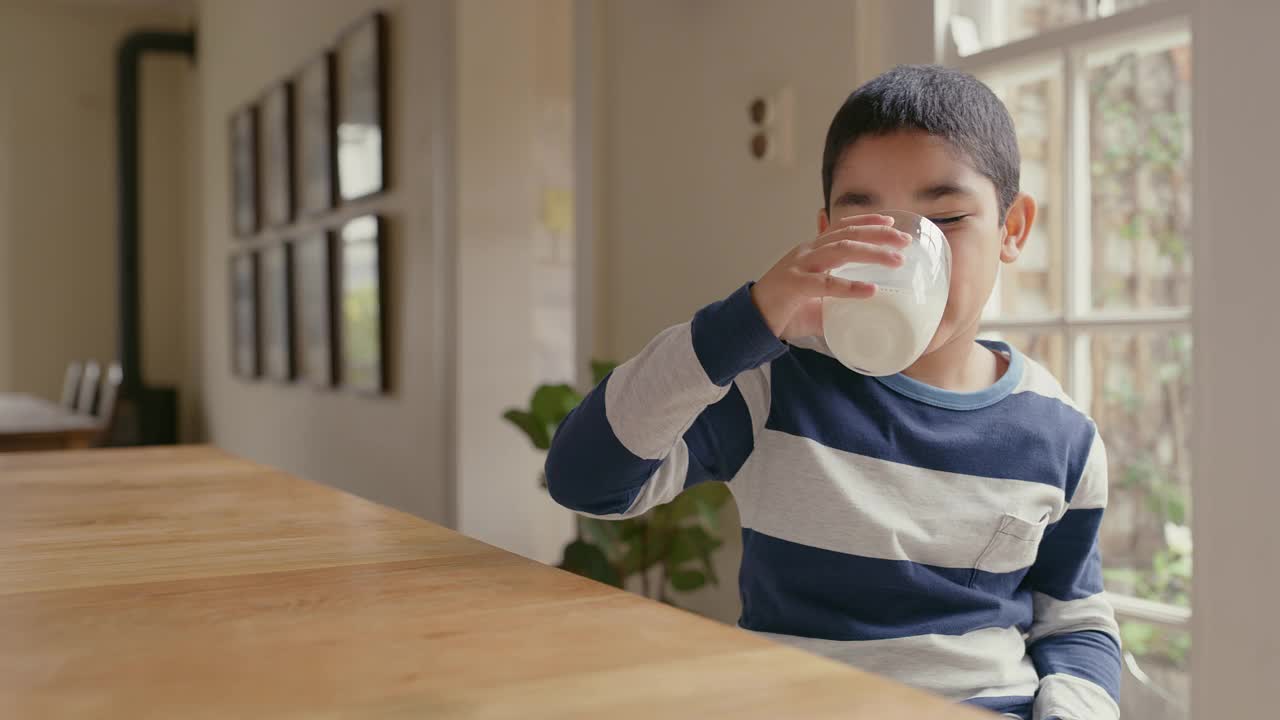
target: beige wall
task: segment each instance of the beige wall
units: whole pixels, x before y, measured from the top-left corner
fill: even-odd
[[[1280,505],[1280,481],[1273,434],[1280,425],[1280,393],[1275,382],[1276,357],[1280,357],[1280,327],[1276,319],[1276,269],[1280,267],[1280,247],[1263,216],[1274,201],[1275,174],[1280,162],[1274,119],[1280,112],[1280,98],[1274,91],[1274,66],[1262,59],[1274,46],[1274,28],[1280,25],[1280,4],[1262,0],[1234,3],[1231,12],[1222,12],[1220,3],[1199,0],[1194,19],[1195,244],[1194,347],[1194,499],[1193,716],[1197,718],[1267,717],[1276,714],[1272,685],[1280,670],[1280,631],[1273,620],[1280,584],[1274,565],[1280,553],[1280,536],[1275,527],[1275,508]]]
[[[57,398],[67,361],[91,358],[106,362],[116,358],[116,243],[115,50],[125,34],[139,28],[186,30],[190,19],[159,5],[132,7],[49,2],[0,0],[0,390],[22,391]],[[188,241],[186,188],[188,84],[194,73],[188,60],[155,56],[144,59],[142,75],[142,238],[144,372],[149,383],[180,384],[182,401],[193,394],[183,350],[186,303],[183,281]]]
[[[203,180],[200,242],[203,410],[210,440],[229,451],[436,520],[453,521],[449,438],[452,431],[452,396],[445,391],[451,351],[448,296],[452,271],[446,232],[450,212],[441,179],[448,180],[447,89],[452,4],[434,0],[379,2],[372,0],[295,0],[265,3],[251,0],[210,0],[199,3],[199,148]],[[258,242],[233,241],[229,227],[227,118],[232,109],[252,99],[331,44],[339,32],[377,6],[389,14],[389,191],[380,197],[342,208],[324,220],[296,223],[296,231],[335,226],[343,219],[368,211],[382,212],[387,221],[391,393],[381,398],[264,381],[248,382],[232,377],[229,347],[228,257],[234,248],[260,245],[278,234],[269,232]]]

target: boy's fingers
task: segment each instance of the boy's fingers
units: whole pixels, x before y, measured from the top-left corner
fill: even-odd
[[[911,243],[911,235],[884,225],[863,225],[834,228],[816,238],[811,247],[815,248],[845,240],[854,240],[866,243],[882,243],[898,248],[905,248]]]
[[[831,222],[831,229],[842,227],[873,225],[893,226],[895,220],[892,216],[872,213],[873,214],[866,214],[842,217]]]
[[[848,280],[823,273],[814,273],[801,276],[801,280],[805,294],[814,297],[826,297],[864,299],[872,297],[876,291],[876,286],[872,283]]]
[[[888,267],[900,267],[904,261],[903,255],[897,250],[887,245],[869,243],[852,240],[836,240],[806,253],[799,258],[800,268],[807,272],[816,273],[825,272],[849,263],[865,263],[881,265]]]

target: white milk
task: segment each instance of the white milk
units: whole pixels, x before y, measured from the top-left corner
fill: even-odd
[[[866,375],[877,376],[892,375],[906,369],[922,355],[936,331],[946,305],[948,287],[944,284],[928,293],[879,286],[875,295],[868,299],[851,299],[823,298],[823,330],[827,344],[837,359],[851,369]]]

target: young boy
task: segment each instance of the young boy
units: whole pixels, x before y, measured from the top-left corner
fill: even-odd
[[[728,481],[742,519],[741,627],[948,696],[1019,718],[1076,720],[1118,718],[1119,642],[1112,610],[1103,596],[1097,533],[1107,498],[1106,453],[1093,422],[1074,407],[1048,372],[1004,343],[974,340],[1000,264],[1016,261],[1036,216],[1035,201],[1019,191],[1019,156],[1011,118],[993,92],[971,76],[938,67],[908,66],[894,69],[856,90],[838,111],[828,131],[823,160],[824,209],[818,213],[818,237],[791,250],[761,278],[656,337],[640,354],[614,371],[561,425],[545,466],[549,489],[557,502],[582,513],[616,518],[638,515],[704,480]],[[906,239],[877,210],[903,209],[927,216],[946,233],[953,257],[950,297],[939,329],[924,355],[902,374],[878,379],[857,374],[833,359],[821,337],[821,297],[870,298],[875,287],[831,277],[826,271],[849,262],[897,265]]]

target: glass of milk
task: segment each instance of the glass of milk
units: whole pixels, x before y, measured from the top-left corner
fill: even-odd
[[[910,212],[891,210],[877,213],[895,218],[893,227],[912,236],[912,243],[903,250],[904,262],[898,269],[873,264],[853,263],[832,270],[831,274],[847,279],[875,283],[878,292],[870,299],[823,298],[823,330],[827,344],[836,358],[852,370],[869,376],[888,376],[905,370],[921,356],[935,334],[945,308],[950,288],[951,256],[949,245],[942,230],[926,218]]]

